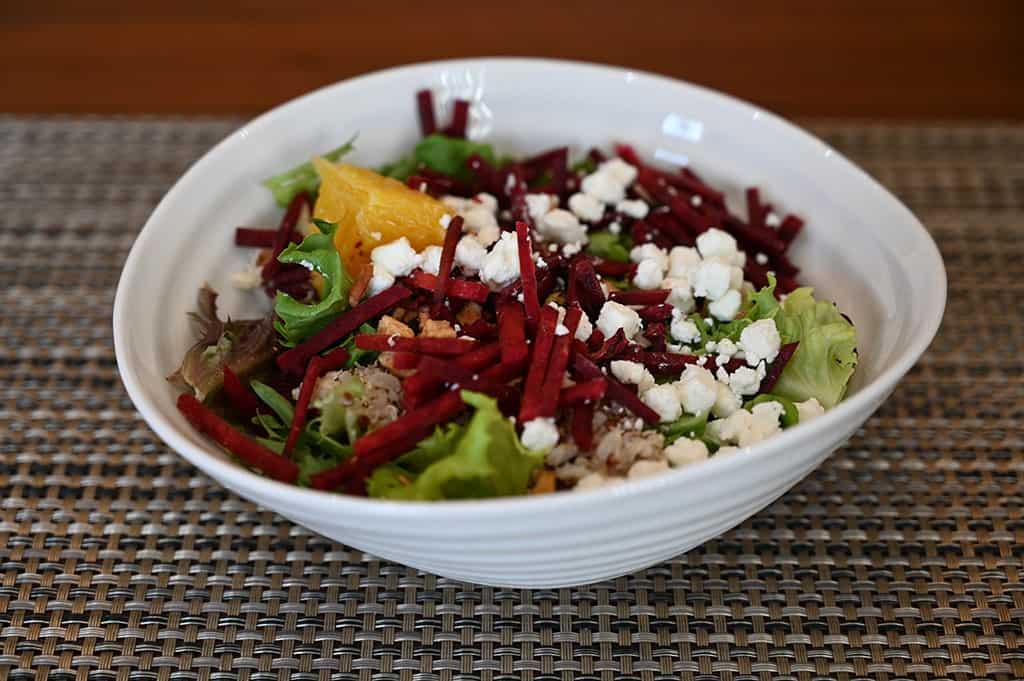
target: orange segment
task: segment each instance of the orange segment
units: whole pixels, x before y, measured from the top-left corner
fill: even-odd
[[[344,163],[333,164],[321,158],[315,158],[314,164],[321,181],[318,197],[314,211],[315,218],[337,223],[339,227],[334,240],[348,272],[356,273],[369,261],[372,248],[406,236],[415,250],[444,243],[445,230],[441,225],[441,218],[450,212],[442,203],[421,192],[409,188],[397,180],[383,176],[373,171]]]

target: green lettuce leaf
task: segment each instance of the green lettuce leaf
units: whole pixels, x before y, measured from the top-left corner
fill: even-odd
[[[586,252],[591,255],[618,262],[630,262],[630,251],[633,246],[632,239],[625,233],[616,234],[606,231],[590,232]]]
[[[321,422],[323,417],[316,417],[306,423],[293,452],[292,457],[300,469],[297,484],[308,487],[312,476],[321,471],[332,467],[351,456],[352,447],[342,443],[324,433]],[[255,438],[263,445],[275,452],[280,453],[287,439],[295,408],[288,399],[266,384],[253,380],[250,385],[259,398],[272,410],[274,414],[261,413],[253,418],[253,424],[262,427],[266,432],[266,437]]]
[[[573,173],[582,174],[591,174],[597,170],[598,164],[590,156],[586,156],[575,163],[569,168]]]
[[[298,264],[311,268],[324,278],[325,290],[322,299],[309,305],[299,302],[287,293],[279,291],[276,296],[274,306],[276,318],[275,326],[283,346],[293,346],[320,330],[348,306],[348,295],[353,282],[343,267],[340,256],[334,244],[333,235],[337,228],[336,224],[320,221],[314,221],[321,233],[310,234],[299,244],[290,244],[279,256],[278,261],[288,264]]]
[[[776,279],[773,273],[768,273],[768,285],[757,291],[748,291],[745,297],[744,306],[745,312],[744,317],[754,321],[765,319],[775,319],[781,308],[780,304],[775,296]]]
[[[797,424],[799,421],[799,413],[794,403],[787,398],[769,393],[765,393],[757,396],[743,405],[744,410],[752,411],[753,407],[768,402],[776,402],[783,407],[783,413],[780,419],[781,427],[787,428]]]
[[[340,345],[349,353],[349,358],[345,364],[345,368],[352,368],[356,366],[367,366],[373,363],[379,355],[377,351],[361,349],[356,347],[355,342],[356,336],[362,334],[376,334],[376,327],[367,323],[363,323],[355,333],[349,335]]]
[[[435,171],[466,181],[472,180],[472,173],[466,168],[465,163],[470,156],[477,154],[493,165],[495,161],[495,155],[491,145],[463,139],[448,137],[440,133],[434,133],[421,140],[416,146],[411,157],[397,161],[382,168],[381,173],[403,181],[416,172],[417,167],[421,164]]]
[[[774,318],[781,337],[784,343],[799,341],[797,349],[786,366],[773,390],[774,394],[799,402],[815,397],[826,410],[834,407],[844,396],[850,379],[857,365],[857,339],[855,327],[838,312],[834,304],[824,301],[816,301],[812,296],[813,289],[804,287],[791,292],[781,305]]]
[[[319,186],[319,177],[311,162],[307,162],[267,179],[263,183],[272,193],[275,200],[281,207],[287,207],[294,197],[301,192],[315,193]],[[321,156],[330,162],[336,162],[354,149],[355,135],[339,147],[325,153]]]
[[[391,499],[430,500],[491,497],[525,494],[532,472],[544,460],[544,453],[527,450],[522,446],[510,421],[499,411],[495,400],[479,393],[462,391],[463,400],[476,409],[467,426],[438,430],[409,454],[409,458],[378,469],[370,479],[368,487],[370,495]]]
[[[677,420],[660,426],[659,429],[664,435],[666,445],[673,443],[681,437],[699,438],[704,434],[708,419],[708,412],[704,411],[694,415],[685,413]]]

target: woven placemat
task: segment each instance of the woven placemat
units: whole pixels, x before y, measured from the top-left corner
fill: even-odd
[[[0,675],[13,679],[402,679],[839,679],[1024,678],[1024,432],[1024,127],[890,127],[828,124],[812,127],[907,201],[932,230],[944,254],[950,280],[949,311],[936,343],[877,415],[838,454],[776,503],[729,533],[675,559],[627,577],[574,589],[521,591],[479,587],[424,574],[335,544],[227,492],[167,449],[146,427],[121,388],[112,351],[110,317],[116,279],[135,235],[159,197],[188,164],[238,124],[236,120],[0,119],[0,471]]]

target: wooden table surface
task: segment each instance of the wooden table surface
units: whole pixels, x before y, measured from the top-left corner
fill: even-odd
[[[538,55],[618,64],[680,77],[743,97],[786,115],[867,118],[1024,119],[1024,3],[1018,0],[840,1],[819,0],[644,2],[601,0],[565,3],[531,0],[516,2],[235,2],[10,2],[0,12],[0,112],[253,114],[308,90],[353,75],[408,62],[476,55]]]

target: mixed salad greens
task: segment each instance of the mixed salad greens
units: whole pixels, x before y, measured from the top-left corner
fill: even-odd
[[[747,447],[831,409],[843,399],[857,363],[857,334],[849,318],[796,282],[797,269],[785,254],[804,226],[799,217],[778,215],[754,187],[746,190],[746,218],[733,213],[724,196],[689,168],[664,170],[645,163],[631,147],[618,144],[612,157],[595,148],[573,164],[564,146],[527,158],[499,157],[491,145],[467,139],[470,103],[457,101],[451,125],[438,130],[429,91],[417,93],[423,136],[406,157],[373,171],[343,162],[356,140],[265,181],[284,214],[277,228],[237,227],[237,245],[255,249],[253,265],[232,278],[238,287],[265,291],[274,302],[266,318],[221,321],[215,292],[204,285],[194,315],[198,338],[172,379],[183,388],[177,406],[190,421],[249,467],[282,481],[315,488],[396,500],[444,500],[587,489],[695,463],[710,456],[742,455]]]

